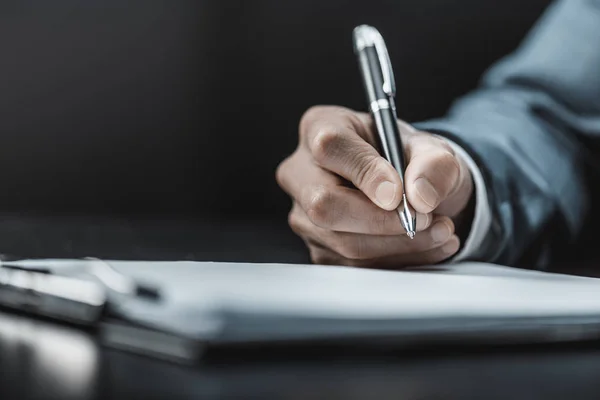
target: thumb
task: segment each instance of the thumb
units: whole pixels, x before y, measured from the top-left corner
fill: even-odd
[[[395,210],[399,205],[402,198],[402,186],[399,174],[388,161],[383,158],[374,147],[354,132],[345,132],[334,129],[330,130],[324,129],[316,135],[310,146],[314,158],[320,166],[339,175],[349,181],[369,198],[373,202],[381,208],[387,210]]]
[[[372,201],[380,207],[386,210],[394,210],[398,207],[402,199],[403,192],[401,179],[398,173],[387,160],[383,158],[373,149],[373,154],[363,154],[357,153],[357,157],[354,164],[354,168],[352,180],[353,184],[369,197]]]

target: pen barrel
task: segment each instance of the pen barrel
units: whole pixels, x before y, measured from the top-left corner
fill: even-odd
[[[376,127],[378,147],[381,153],[392,165],[398,172],[403,181],[406,164],[397,121],[397,116],[393,97],[390,96],[384,92],[383,87],[384,78],[381,71],[382,70],[377,52],[374,47],[366,47],[357,52],[359,64],[359,68],[370,111]]]
[[[377,30],[364,24],[353,30],[355,53],[358,57],[360,71],[370,111],[377,133],[377,144],[381,153],[397,171],[404,190],[405,188],[404,178],[406,165],[406,160],[395,107],[395,98],[396,88],[389,56],[383,39]],[[416,229],[416,215],[414,211],[409,205],[404,194],[402,205],[398,210],[401,223],[410,239],[414,238]]]
[[[392,165],[399,173],[401,180],[403,180],[405,171],[406,163],[404,152],[400,139],[400,133],[395,110],[393,102],[388,102],[390,108],[381,108],[378,110],[371,109],[371,114],[375,124],[377,133],[377,144],[381,153]]]

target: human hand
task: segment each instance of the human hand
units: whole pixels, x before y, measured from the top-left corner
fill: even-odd
[[[387,268],[437,263],[454,255],[460,247],[453,220],[465,209],[473,192],[472,178],[465,162],[456,155],[445,140],[429,133],[418,131],[400,120],[399,124],[408,164],[405,175],[406,195],[410,204],[417,212],[417,233],[414,239],[410,239],[402,227],[396,210],[402,199],[402,185],[398,173],[376,150],[376,133],[368,114],[355,112],[346,108],[331,106],[318,106],[308,110],[300,121],[298,146],[294,153],[283,161],[277,169],[276,178],[282,189],[292,197],[293,205],[289,218],[289,226],[306,242],[314,263]]]

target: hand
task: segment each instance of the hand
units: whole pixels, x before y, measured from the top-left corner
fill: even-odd
[[[401,134],[408,162],[405,177],[407,199],[417,212],[417,233],[414,239],[409,238],[402,227],[396,210],[402,199],[402,186],[398,172],[376,151],[376,134],[369,115],[340,107],[320,106],[307,111],[300,122],[298,146],[294,153],[279,165],[276,175],[279,186],[292,197],[293,206],[289,216],[289,226],[306,242],[314,263],[385,268],[437,263],[455,254],[459,248],[459,240],[456,234],[453,219],[460,215],[472,196],[473,185],[469,170],[464,161],[457,156],[445,140],[428,133],[418,131],[399,120]]]

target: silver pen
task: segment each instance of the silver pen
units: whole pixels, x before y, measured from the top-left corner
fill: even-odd
[[[404,179],[406,165],[403,146],[401,140],[394,99],[396,90],[393,72],[388,52],[384,40],[376,28],[366,25],[362,25],[355,28],[353,32],[354,51],[358,58],[360,71],[367,97],[370,113],[375,123],[379,144],[382,154],[398,172],[402,183],[403,195],[402,203],[398,209],[399,216],[403,227],[410,238],[414,238],[416,230],[416,213],[407,202]]]

